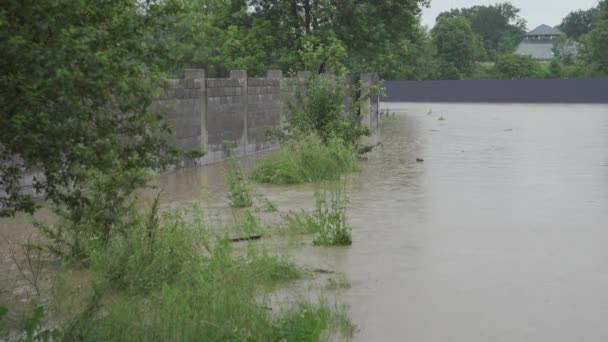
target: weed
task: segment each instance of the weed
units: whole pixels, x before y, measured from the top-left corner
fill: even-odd
[[[333,329],[344,317],[322,304],[303,304],[291,311],[276,316],[268,311],[264,302],[260,302],[260,296],[277,284],[301,278],[307,274],[304,270],[285,257],[272,254],[260,244],[248,243],[246,250],[236,249],[227,237],[213,230],[197,208],[173,211],[160,215],[156,203],[148,213],[136,215],[130,233],[121,239],[117,236],[108,243],[107,249],[93,254],[92,265],[104,280],[93,283],[93,294],[88,305],[67,324],[64,330],[64,338],[85,341],[162,341],[166,340],[189,341],[234,341],[253,340],[258,341],[292,339],[318,342],[328,329]],[[255,226],[255,217],[246,211],[244,220],[249,228]]]
[[[268,198],[260,194],[261,195],[257,195],[257,202],[260,203],[256,208],[256,210],[261,211],[270,212],[274,212],[278,211],[278,207],[276,203]]]
[[[352,148],[337,138],[333,138],[325,145],[317,135],[309,135],[302,138],[283,143],[278,153],[263,160],[254,171],[252,176],[254,180],[261,183],[282,184],[292,184],[316,182],[326,180],[335,180],[345,173],[356,170],[356,160]]]
[[[238,231],[244,234],[250,235],[255,234],[261,235],[265,233],[266,227],[254,216],[250,210],[246,209],[244,212],[243,217],[237,226]]]
[[[197,261],[196,256],[196,245],[186,242],[195,237],[196,232],[187,232],[182,225],[186,221],[172,221],[161,225],[158,221],[159,210],[156,199],[155,203],[148,214],[139,215],[132,221],[133,225],[125,237],[117,236],[111,239],[105,249],[95,251],[91,257],[93,268],[104,275],[107,280],[117,289],[126,291],[133,294],[144,294],[159,288],[162,283],[176,279],[191,271]]]
[[[317,223],[319,226],[319,236],[313,240],[313,244],[318,245],[327,245],[331,246],[340,245],[352,245],[351,228],[347,221],[346,214],[346,196],[341,184],[331,191],[329,201],[326,192],[318,193],[316,195],[317,208],[315,214]]]
[[[289,213],[286,217],[287,229],[291,232],[299,234],[311,234],[320,232],[320,226],[316,223],[318,222],[315,218],[315,216],[309,214],[303,211],[298,212],[293,212]]]
[[[249,243],[247,259],[244,263],[248,266],[246,272],[250,272],[250,276],[255,277],[260,281],[265,282],[270,284],[274,282],[293,280],[302,278],[305,272],[295,265],[295,264],[284,257],[270,254],[266,248],[259,248],[252,244]]]
[[[315,196],[316,200],[316,208],[313,214],[308,214],[304,212],[294,213],[290,213],[286,218],[289,231],[303,234],[318,233],[319,235],[313,240],[313,244],[318,245],[327,245],[331,246],[340,245],[352,245],[351,228],[347,222],[346,213],[346,204],[347,200],[344,189],[341,181],[337,186],[330,191],[329,200],[326,192],[316,192]]]
[[[252,190],[244,177],[241,168],[240,163],[236,157],[233,148],[229,147],[228,152],[228,157],[225,162],[225,175],[224,173],[225,182],[228,188],[228,195],[231,207],[242,208],[249,207],[253,205],[252,194]]]

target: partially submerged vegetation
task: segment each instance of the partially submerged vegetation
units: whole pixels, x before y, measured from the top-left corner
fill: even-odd
[[[319,191],[315,193],[316,203],[316,207],[313,213],[311,214],[305,212],[293,213],[287,216],[287,228],[291,231],[303,234],[316,233],[317,235],[313,241],[313,245],[334,246],[352,245],[352,229],[347,220],[346,213],[346,207],[347,199],[343,183],[339,182],[336,186],[332,187],[329,196],[327,191]]]
[[[132,211],[126,223],[128,230],[120,234],[112,234],[105,246],[87,245],[86,261],[81,259],[78,264],[69,262],[54,276],[53,305],[34,310],[24,329],[25,335],[38,336],[53,335],[56,340],[115,341],[207,340],[211,341],[242,340],[266,341],[297,340],[318,341],[327,331],[340,332],[350,325],[345,315],[324,303],[293,302],[294,307],[276,312],[269,310],[264,299],[276,285],[309,276],[308,272],[284,256],[271,253],[262,244],[250,243],[234,245],[225,231],[212,226],[198,205],[185,209],[172,210],[160,213],[158,196],[148,212]],[[238,230],[244,233],[258,233],[263,228],[259,220],[247,210]],[[82,272],[87,272],[89,281],[75,283],[69,279]],[[52,326],[44,315],[45,310],[47,316],[52,315]],[[6,315],[5,308],[0,313]]]
[[[228,192],[228,196],[231,207],[242,208],[253,206],[253,199],[252,190],[250,186],[243,175],[243,174],[239,160],[236,158],[234,150],[230,144],[228,144],[228,156],[224,164],[225,168],[224,177]]]
[[[316,135],[312,134],[296,140],[285,141],[276,155],[268,157],[259,163],[252,175],[253,179],[260,183],[281,184],[292,184],[316,182],[327,180],[336,180],[343,174],[356,170],[356,160],[352,148],[339,138],[332,138],[326,144]]]
[[[339,47],[331,46],[314,48],[308,44],[303,51],[303,58],[310,73],[304,84],[304,91],[296,91],[295,98],[287,101],[287,121],[281,131],[274,132],[280,144],[279,152],[261,162],[253,172],[253,179],[261,183],[282,184],[291,184],[317,182],[327,180],[336,180],[341,176],[356,169],[356,155],[370,152],[373,147],[361,143],[361,137],[372,135],[371,129],[362,123],[361,113],[365,110],[364,103],[372,96],[377,95],[380,91],[379,87],[361,83],[348,87],[343,76],[344,68],[336,57],[340,52]],[[334,76],[316,73],[323,66],[332,72]],[[345,104],[345,98],[350,101],[349,108]]]

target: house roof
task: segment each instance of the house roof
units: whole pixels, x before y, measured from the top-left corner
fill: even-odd
[[[561,31],[557,29],[544,24],[539,26],[531,31],[525,34],[527,36],[546,36],[561,35],[562,33]]]
[[[548,40],[536,41],[531,41],[523,40],[518,46],[516,52],[518,54],[524,55],[528,55],[536,59],[541,60],[550,60],[554,58],[553,48],[555,41]]]

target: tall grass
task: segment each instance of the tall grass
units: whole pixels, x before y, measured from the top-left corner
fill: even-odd
[[[257,182],[275,184],[291,184],[306,183],[338,179],[341,175],[356,170],[356,159],[351,147],[338,138],[332,138],[325,145],[317,135],[311,134],[298,139],[288,140],[282,144],[278,153],[263,160],[255,169],[252,176]]]
[[[98,275],[92,287],[90,302],[66,324],[63,330],[62,340],[101,341],[277,341],[285,340],[318,341],[328,329],[337,329],[344,325],[344,316],[323,304],[304,303],[291,311],[277,315],[271,312],[260,299],[264,293],[277,284],[302,278],[307,273],[284,256],[272,254],[260,245],[249,243],[244,250],[235,249],[229,239],[213,230],[198,210],[186,210],[158,215],[158,206],[153,206],[153,213],[139,216],[126,237],[111,239],[107,249],[95,251],[92,256],[92,267]]]
[[[239,160],[236,157],[233,149],[229,148],[228,153],[228,157],[225,162],[225,171],[224,176],[226,185],[228,189],[228,195],[231,207],[242,208],[253,206],[253,196],[251,188],[243,175]]]
[[[343,245],[352,245],[352,240],[351,227],[348,223],[346,215],[346,207],[347,199],[343,184],[341,182],[332,188],[328,195],[328,191],[319,192],[315,193],[316,203],[315,211],[311,214],[303,212],[290,214],[287,218],[288,229],[294,232],[306,234],[309,233],[318,233],[312,243],[316,245],[334,246]]]

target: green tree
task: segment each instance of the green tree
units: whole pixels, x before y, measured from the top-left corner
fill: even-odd
[[[160,167],[176,156],[165,138],[171,129],[151,107],[152,101],[161,84],[162,71],[170,65],[173,45],[163,34],[169,17],[179,10],[178,4],[168,0],[161,3],[132,0],[98,1],[4,1],[0,8],[0,103],[3,113],[0,117],[0,189],[0,216],[11,215],[20,210],[30,212],[36,210],[32,198],[19,192],[20,179],[29,171],[41,172],[43,176],[34,180],[35,189],[56,203],[73,208],[85,208],[93,199],[85,195],[91,180],[104,178],[108,198],[120,198],[145,182],[147,174],[141,170]]]
[[[588,10],[580,10],[574,11],[568,14],[562,21],[558,28],[570,38],[577,40],[583,35],[588,33],[592,30],[593,19],[597,13],[597,8],[593,8]]]
[[[561,63],[559,59],[555,58],[551,61],[551,62],[549,66],[549,74],[548,76],[552,78],[561,78],[563,74],[563,68]]]
[[[510,55],[503,55],[498,57],[494,67],[499,78],[506,79],[520,79],[543,78],[545,77],[543,70],[540,64],[530,56],[512,54]]]
[[[585,44],[587,47],[587,58],[590,63],[593,63],[594,67],[600,75],[608,75],[608,18],[604,18],[602,17],[597,20],[594,25],[594,29],[585,37]]]
[[[580,50],[581,61],[584,62],[585,68],[581,67],[581,62],[574,70],[580,72],[584,72],[585,76],[591,77],[604,76],[608,75],[608,0],[604,0],[599,2],[593,19],[592,30],[580,38],[581,45]]]
[[[455,9],[440,14],[437,19],[462,16],[466,18],[470,21],[472,30],[482,38],[484,48],[489,59],[493,59],[499,50],[509,53],[514,51],[517,42],[519,41],[526,30],[526,21],[519,16],[520,10],[509,3],[498,3],[498,4],[487,6],[474,6],[469,8]]]
[[[432,31],[432,39],[436,49],[442,75],[443,78],[454,79],[469,71],[473,64],[483,58],[485,53],[480,39],[472,30],[469,21],[463,17],[444,17],[436,24]]]

